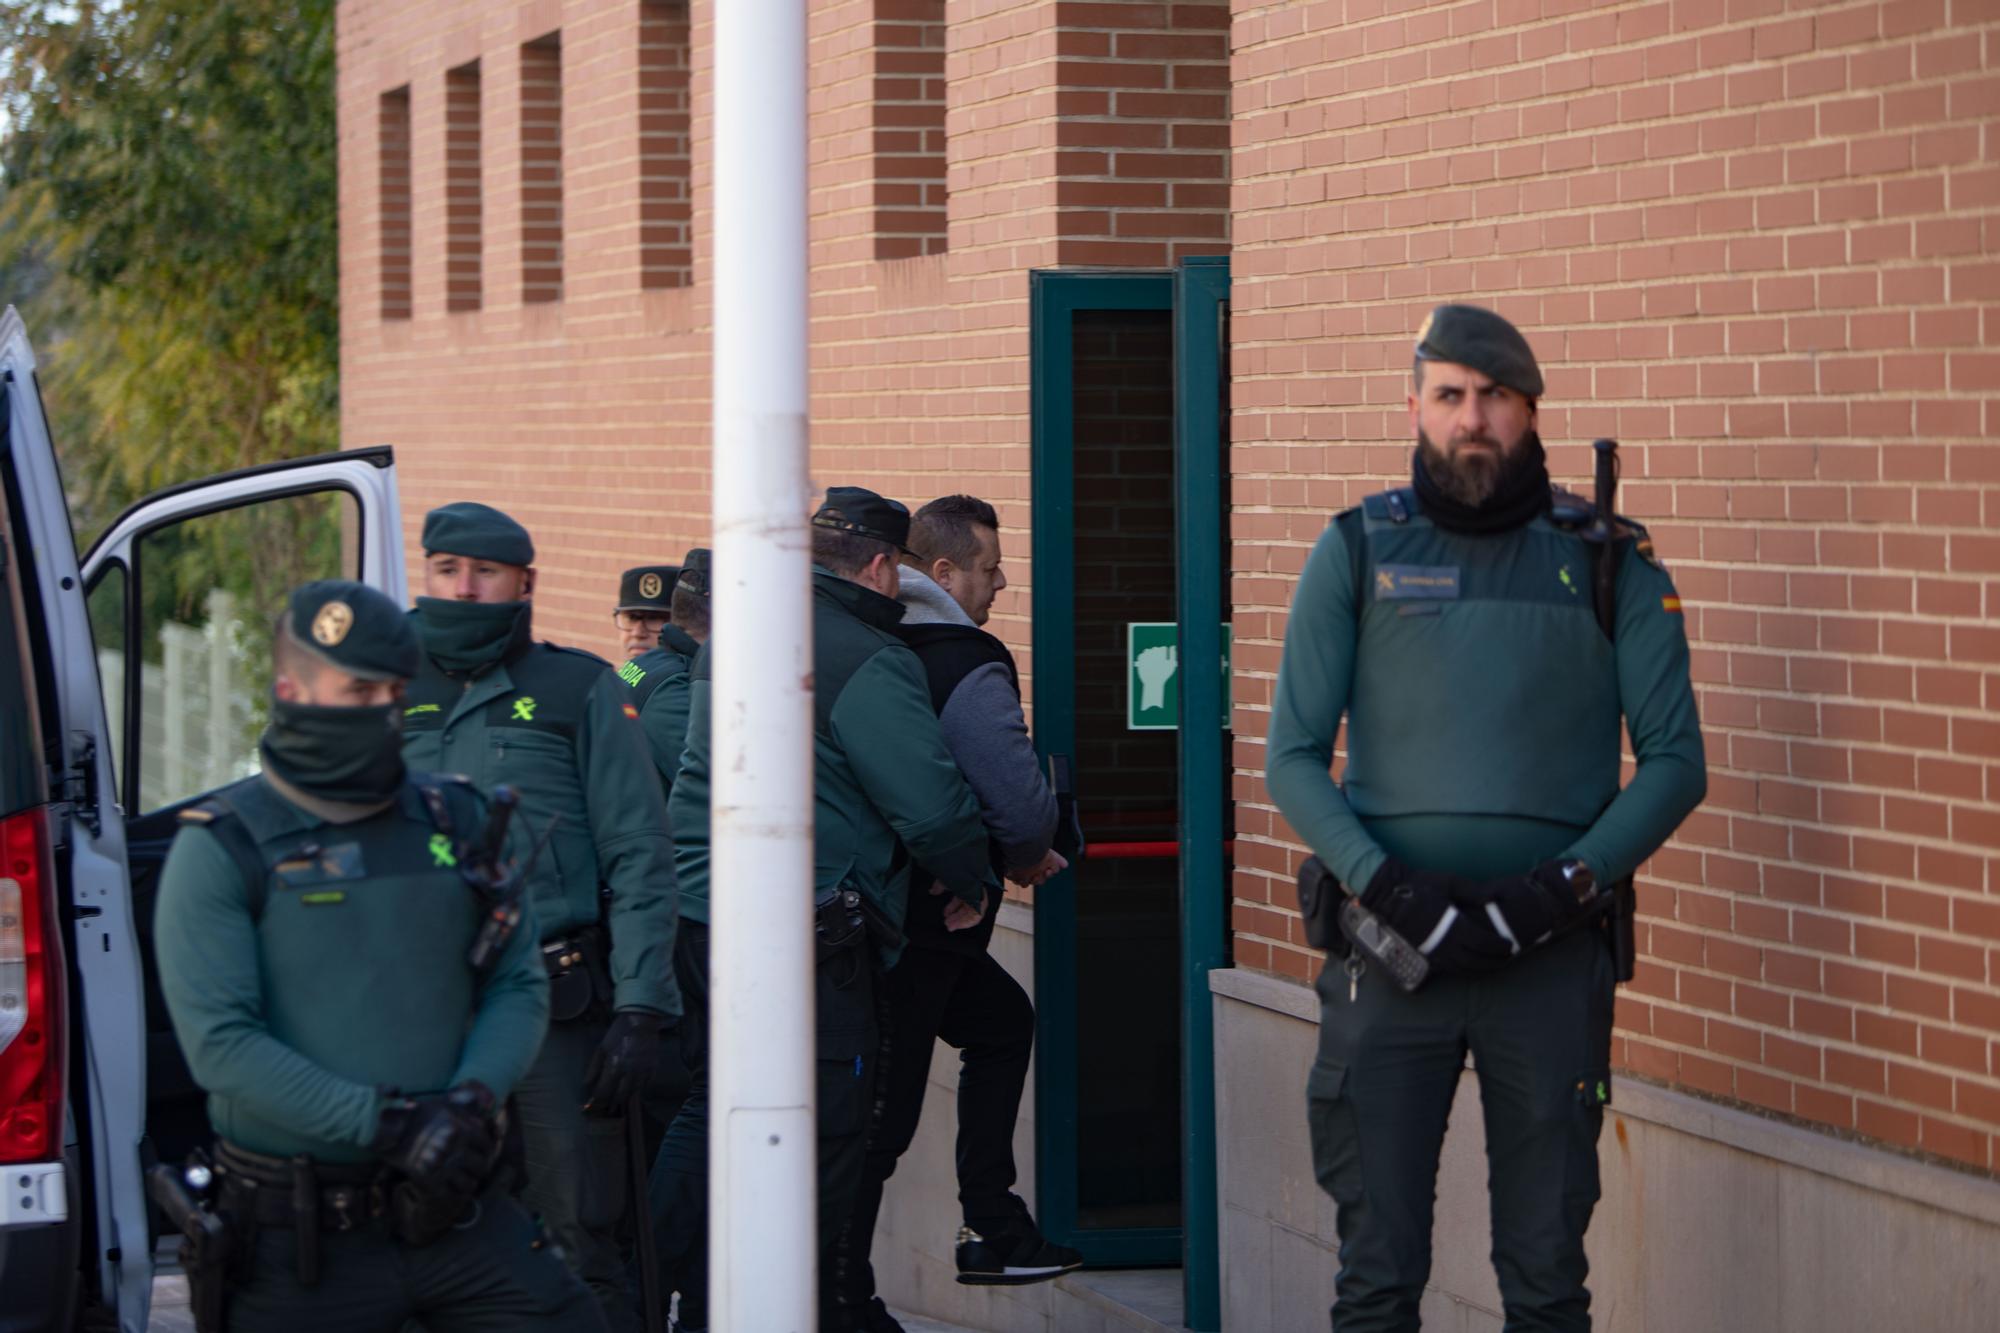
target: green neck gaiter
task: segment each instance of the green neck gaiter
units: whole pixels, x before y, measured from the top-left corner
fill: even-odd
[[[524,601],[501,603],[481,603],[423,597],[417,599],[416,627],[426,653],[446,672],[455,674],[476,673],[518,656],[532,644],[531,603]]]
[[[270,721],[259,745],[265,767],[293,787],[326,800],[353,803],[381,801],[393,795],[404,779],[400,705],[341,707],[304,704],[273,699]]]

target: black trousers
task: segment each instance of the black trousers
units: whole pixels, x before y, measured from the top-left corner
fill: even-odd
[[[884,1085],[878,1092],[878,1113],[870,1134],[864,1170],[839,1260],[842,1298],[851,1305],[864,1304],[876,1291],[869,1254],[885,1185],[911,1143],[920,1120],[935,1041],[941,1039],[961,1052],[956,1153],[959,1196],[965,1221],[974,1228],[1009,1217],[1016,1169],[1011,1143],[1031,1057],[1035,1017],[1030,999],[1010,974],[988,954],[931,949],[912,944],[885,978],[889,1029]]]
[[[595,1298],[549,1246],[540,1226],[518,1202],[495,1190],[482,1197],[459,1224],[427,1247],[413,1248],[395,1240],[379,1225],[343,1233],[321,1232],[321,1276],[313,1287],[302,1287],[296,1277],[295,1234],[286,1228],[261,1228],[254,1233],[254,1259],[247,1280],[229,1293],[225,1322],[231,1333],[395,1333],[416,1324],[432,1333],[512,1333],[516,1330],[549,1330],[553,1333],[604,1333],[607,1324]]]
[[[1610,1090],[1609,1056],[1614,984],[1609,947],[1601,930],[1587,929],[1545,945],[1499,972],[1480,977],[1442,976],[1405,995],[1377,968],[1366,969],[1350,1001],[1348,975],[1331,959],[1318,982],[1322,1016],[1319,1054],[1308,1080],[1308,1116],[1317,1180],[1337,1204],[1341,1264],[1331,1322],[1334,1333],[1406,1333],[1419,1327],[1418,1305],[1430,1271],[1435,1183],[1447,1121],[1468,1050],[1474,1058],[1486,1130],[1494,1261],[1508,1333],[1583,1333],[1591,1327],[1584,1236],[1599,1193],[1597,1143]]]
[[[880,974],[871,943],[863,943],[822,961],[815,971],[818,1227],[823,1307],[831,1308],[835,1253],[861,1181],[882,1036],[878,1018]],[[709,1025],[712,1003],[708,926],[683,920],[677,937],[675,963],[688,1031],[684,1050],[690,1069],[689,1091],[664,1139],[648,1182],[663,1275],[681,1295],[679,1322],[689,1330],[707,1327]]]

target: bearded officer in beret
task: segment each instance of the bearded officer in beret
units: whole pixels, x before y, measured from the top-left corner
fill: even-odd
[[[641,1321],[615,1233],[631,1190],[624,1117],[638,1096],[676,1068],[681,1002],[673,967],[677,891],[661,791],[627,688],[602,658],[533,639],[534,546],[528,531],[508,515],[482,504],[461,501],[429,512],[423,530],[425,592],[412,616],[423,656],[405,708],[405,756],[413,766],[469,774],[477,784],[513,784],[522,800],[508,847],[525,861],[538,838],[547,837],[527,876],[542,931],[542,957],[550,977],[551,1022],[540,1056],[516,1093],[527,1159],[526,1201],[546,1220],[572,1264],[599,1297],[614,1331],[637,1329]]]
[[[526,1213],[494,1179],[499,1150],[498,1110],[533,1063],[547,1024],[548,995],[531,908],[510,933],[482,936],[493,907],[458,870],[484,821],[484,802],[465,780],[407,773],[401,751],[402,694],[420,659],[416,639],[400,607],[364,584],[323,580],[295,590],[275,633],[271,719],[261,741],[262,772],[189,807],[163,870],[156,921],[157,967],[170,1016],[217,1133],[213,1210],[233,1228],[223,1263],[189,1265],[198,1321],[211,1329],[393,1333],[413,1318],[436,1330],[602,1329],[597,1306]]]
[[[1598,550],[1616,565],[1615,616],[1602,626],[1592,603],[1593,544],[1555,506],[1536,425],[1543,380],[1529,343],[1504,317],[1470,305],[1439,306],[1418,333],[1409,415],[1417,441],[1411,486],[1371,497],[1330,524],[1309,557],[1291,607],[1269,735],[1267,785],[1280,810],[1343,887],[1429,961],[1429,977],[1408,993],[1358,951],[1331,960],[1318,979],[1322,1035],[1307,1090],[1317,1180],[1338,1204],[1341,1267],[1331,1325],[1344,1333],[1415,1329],[1430,1264],[1435,1182],[1442,1139],[1468,1051],[1480,1082],[1490,1171],[1494,1258],[1508,1329],[1589,1329],[1584,1236],[1599,1190],[1596,1146],[1609,1093],[1614,971],[1606,922],[1612,891],[1664,842],[1705,795],[1705,770],[1679,598],[1640,527],[1625,521]],[[1349,758],[1342,785],[1328,771],[1344,714]],[[1620,790],[1621,719],[1631,738],[1636,775]]]
[[[613,613],[614,623],[619,633],[623,659],[628,662],[655,648],[662,630],[673,622],[671,606],[681,567],[670,565],[647,565],[626,570],[621,577],[618,600]]]

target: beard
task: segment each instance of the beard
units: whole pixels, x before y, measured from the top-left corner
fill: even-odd
[[[1536,450],[1528,448],[1526,436],[1510,449],[1504,449],[1490,436],[1475,437],[1493,446],[1493,452],[1466,450],[1447,451],[1439,448],[1420,427],[1418,434],[1418,452],[1428,476],[1446,497],[1469,508],[1478,508],[1536,466]]]

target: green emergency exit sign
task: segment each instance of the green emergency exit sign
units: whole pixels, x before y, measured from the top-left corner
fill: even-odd
[[[1140,731],[1173,730],[1179,727],[1178,624],[1173,622],[1128,622],[1127,646],[1128,730]],[[1232,626],[1221,625],[1222,660],[1221,664],[1222,726],[1228,728],[1230,709]]]

